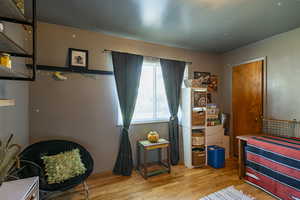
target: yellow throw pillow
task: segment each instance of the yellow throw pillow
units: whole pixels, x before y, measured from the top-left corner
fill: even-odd
[[[73,149],[73,150],[65,152],[50,156],[45,156],[41,157],[44,163],[47,179],[48,184],[60,183],[71,178],[81,175],[85,173],[86,169],[82,161],[80,156],[79,149]]]

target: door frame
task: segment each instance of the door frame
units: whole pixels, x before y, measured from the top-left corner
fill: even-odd
[[[233,64],[230,65],[231,69],[231,98],[230,96],[231,100],[230,105],[231,106],[230,110],[231,114],[230,127],[230,156],[233,157],[234,157],[234,142],[233,123],[233,116],[232,93],[232,80],[233,68],[240,65],[251,63],[259,61],[263,61],[263,96],[262,94],[263,100],[263,111],[262,115],[265,116],[267,116],[267,56],[263,56],[265,57],[260,57],[247,60],[239,63]]]

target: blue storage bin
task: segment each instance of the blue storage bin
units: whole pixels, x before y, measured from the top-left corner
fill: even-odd
[[[225,149],[221,147],[214,145],[210,146],[209,145],[207,149],[208,155],[208,165],[209,165],[214,168],[224,168],[225,166]]]

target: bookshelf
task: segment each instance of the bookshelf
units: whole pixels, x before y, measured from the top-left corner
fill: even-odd
[[[206,135],[207,121],[206,117],[207,101],[207,88],[182,88],[182,122],[183,138],[184,158],[184,162],[185,166],[189,168],[202,167],[206,165],[206,160],[207,155],[206,148]]]

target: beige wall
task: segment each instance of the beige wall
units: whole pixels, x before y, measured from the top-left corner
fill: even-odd
[[[293,30],[267,39],[241,48],[222,55],[222,59],[224,71],[222,97],[224,109],[227,112],[231,113],[231,92],[232,66],[236,64],[256,58],[263,57],[267,57],[267,78],[266,82],[267,86],[266,111],[266,116],[281,119],[296,119],[300,120],[300,73],[300,28]]]
[[[30,133],[31,142],[43,139],[54,138],[63,138],[76,141],[82,144],[91,152],[95,162],[95,172],[111,170],[114,164],[118,150],[119,140],[120,128],[116,126],[117,120],[117,102],[115,85],[113,76],[105,75],[98,75],[95,77],[88,77],[78,74],[67,74],[68,81],[54,81],[49,73],[42,71],[39,72],[37,81],[31,84],[30,91]],[[202,71],[209,71],[220,76],[222,71],[219,56],[176,48],[168,47],[144,42],[125,39],[63,26],[43,23],[38,23],[38,63],[44,65],[63,66],[67,66],[67,56],[68,48],[76,48],[89,50],[89,63],[91,69],[100,69],[111,70],[111,67],[107,66],[106,56],[102,51],[105,49],[109,49],[157,57],[189,61],[193,62],[192,69]],[[145,138],[147,130],[158,130],[163,137],[167,137],[168,133],[168,128],[167,123],[156,123],[158,124],[136,125],[132,126],[130,133],[134,156],[135,154],[135,141],[141,138]],[[215,99],[219,100],[218,95]]]

